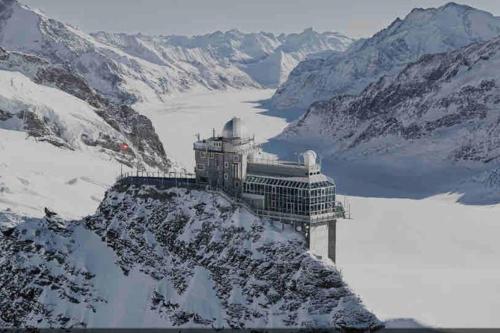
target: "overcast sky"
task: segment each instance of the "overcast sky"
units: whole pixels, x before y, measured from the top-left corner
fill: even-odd
[[[78,27],[87,32],[102,30],[113,32],[121,32],[155,34],[201,34],[218,30],[224,31],[234,28],[247,32],[263,31],[278,32],[298,32],[310,26],[319,31],[338,31],[353,37],[367,37],[386,26],[397,17],[404,17],[412,8],[419,7],[423,8],[440,6],[450,1],[432,0],[20,0],[21,2],[42,10],[49,16]],[[496,15],[500,15],[500,0],[468,0],[458,2],[491,12]]]

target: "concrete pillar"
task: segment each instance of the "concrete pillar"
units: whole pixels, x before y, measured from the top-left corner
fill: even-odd
[[[328,257],[334,262],[336,262],[336,220],[333,220],[328,222]]]
[[[308,246],[311,252],[319,256],[326,257],[330,258],[334,263],[336,260],[336,220],[324,221],[326,222],[311,225],[307,236]]]

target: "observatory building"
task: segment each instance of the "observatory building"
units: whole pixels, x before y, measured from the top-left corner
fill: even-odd
[[[311,249],[317,248],[319,242],[329,245],[322,252],[335,262],[336,205],[335,200],[335,184],[333,180],[322,173],[315,153],[310,150],[303,153],[300,160],[296,162],[278,160],[274,155],[264,152],[247,133],[245,127],[240,118],[233,118],[224,125],[221,136],[215,135],[215,129],[212,137],[205,139],[198,139],[194,144],[196,166],[195,167],[196,182],[215,190],[221,190],[231,196],[248,204],[260,217],[274,221],[292,225],[295,229],[304,233]]]

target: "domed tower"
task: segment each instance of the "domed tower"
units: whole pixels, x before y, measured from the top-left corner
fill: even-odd
[[[221,189],[236,196],[241,195],[242,184],[246,176],[247,168],[247,158],[256,148],[254,143],[254,139],[249,137],[245,126],[242,120],[237,117],[233,117],[223,125],[221,136],[217,136],[214,134],[211,138],[197,141],[194,145],[196,165],[195,172],[198,182],[207,184],[214,188]]]
[[[302,154],[304,162],[304,165],[309,169],[311,169],[316,166],[317,154],[312,150],[308,150]]]
[[[226,139],[243,139],[247,137],[247,131],[242,121],[239,117],[233,117],[232,119],[227,122],[226,123],[223,128],[222,133],[222,137]]]

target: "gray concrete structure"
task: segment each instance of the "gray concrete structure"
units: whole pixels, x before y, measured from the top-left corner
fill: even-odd
[[[274,156],[263,151],[247,133],[241,119],[234,118],[226,123],[220,135],[215,135],[215,130],[211,138],[204,139],[198,139],[194,144],[196,166],[195,167],[196,182],[217,190],[221,190],[235,198],[244,201],[261,217],[291,225],[298,231],[303,232],[309,243],[310,249],[319,254],[326,255],[335,262],[336,220],[335,184],[333,179],[322,174],[316,155],[313,151],[308,151],[302,154],[302,160],[297,162],[281,161]],[[323,251],[317,251],[319,244],[311,244],[316,238],[310,236],[316,229],[321,236],[326,230],[326,238]]]

